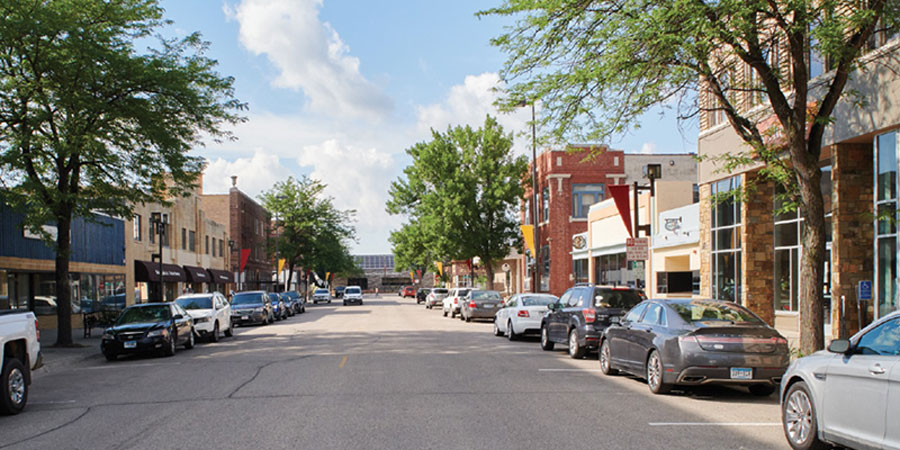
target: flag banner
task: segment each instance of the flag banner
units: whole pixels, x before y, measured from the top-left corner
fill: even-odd
[[[417,278],[421,278],[422,271],[419,269],[417,269],[416,272]]]
[[[241,249],[240,271],[243,272],[248,260],[251,253],[251,249]]]
[[[409,274],[411,280],[415,280],[414,275],[412,271],[410,271]]]
[[[523,238],[525,242],[527,250],[531,252],[532,259],[536,253],[535,249],[534,236],[534,225],[521,225],[521,230],[523,234]]]
[[[443,276],[443,263],[441,262],[436,262],[435,264],[437,268],[440,275],[441,276]]]
[[[634,237],[631,218],[631,207],[629,197],[629,185],[612,185],[608,186],[610,194],[613,198],[618,211],[630,236]]]
[[[326,272],[325,281],[330,281],[331,274],[330,272]]]
[[[287,260],[282,258],[278,260],[278,270],[279,274],[282,273],[286,261]]]

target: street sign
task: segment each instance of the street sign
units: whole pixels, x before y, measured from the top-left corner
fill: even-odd
[[[632,269],[632,276],[637,279],[645,279],[645,274],[644,265],[643,261],[634,261]]]
[[[645,237],[641,238],[626,238],[626,256],[628,261],[643,261],[649,259],[649,238]]]
[[[869,280],[863,280],[858,282],[857,291],[857,299],[864,301],[872,301],[872,282]]]

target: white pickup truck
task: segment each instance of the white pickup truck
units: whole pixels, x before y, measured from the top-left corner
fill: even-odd
[[[28,388],[31,382],[31,371],[40,367],[42,363],[42,359],[39,340],[39,333],[35,316],[32,312],[0,311],[0,414],[16,414],[22,411],[27,403],[28,393]]]

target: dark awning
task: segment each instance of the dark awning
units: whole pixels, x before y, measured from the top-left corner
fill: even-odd
[[[158,282],[160,279],[159,275],[160,265],[158,262],[152,262],[135,260],[135,280],[138,282]],[[162,263],[163,275],[163,280],[167,282],[186,281],[186,276],[184,270],[178,265]]]
[[[187,274],[187,281],[193,283],[209,283],[212,279],[209,273],[204,269],[200,267],[184,265],[183,267]]]
[[[233,273],[228,271],[217,269],[207,269],[210,274],[212,278],[212,283],[221,284],[230,283],[234,283],[234,278]]]

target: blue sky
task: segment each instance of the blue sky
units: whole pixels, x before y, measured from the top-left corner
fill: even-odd
[[[403,219],[383,212],[389,186],[410,161],[403,151],[416,142],[428,139],[428,129],[460,124],[480,125],[486,113],[497,114],[492,104],[505,55],[488,43],[509,20],[495,17],[476,18],[473,13],[496,5],[498,1],[424,1],[232,0],[165,0],[166,17],[175,22],[168,32],[181,34],[198,31],[211,43],[210,55],[218,60],[220,73],[235,77],[238,99],[249,103],[248,122],[233,128],[238,141],[194,150],[210,161],[203,180],[205,192],[224,192],[230,185],[229,175],[238,175],[238,186],[253,197],[286,176],[310,175],[325,182],[338,207],[357,210],[358,242],[353,244],[353,253],[389,253],[388,233],[402,225]],[[694,152],[696,148],[696,124],[681,131],[671,113],[660,118],[657,112],[649,113],[641,129],[607,144],[631,152]],[[526,132],[530,113],[524,110],[500,116],[500,122],[508,131]],[[529,151],[527,139],[517,142],[517,152]]]

